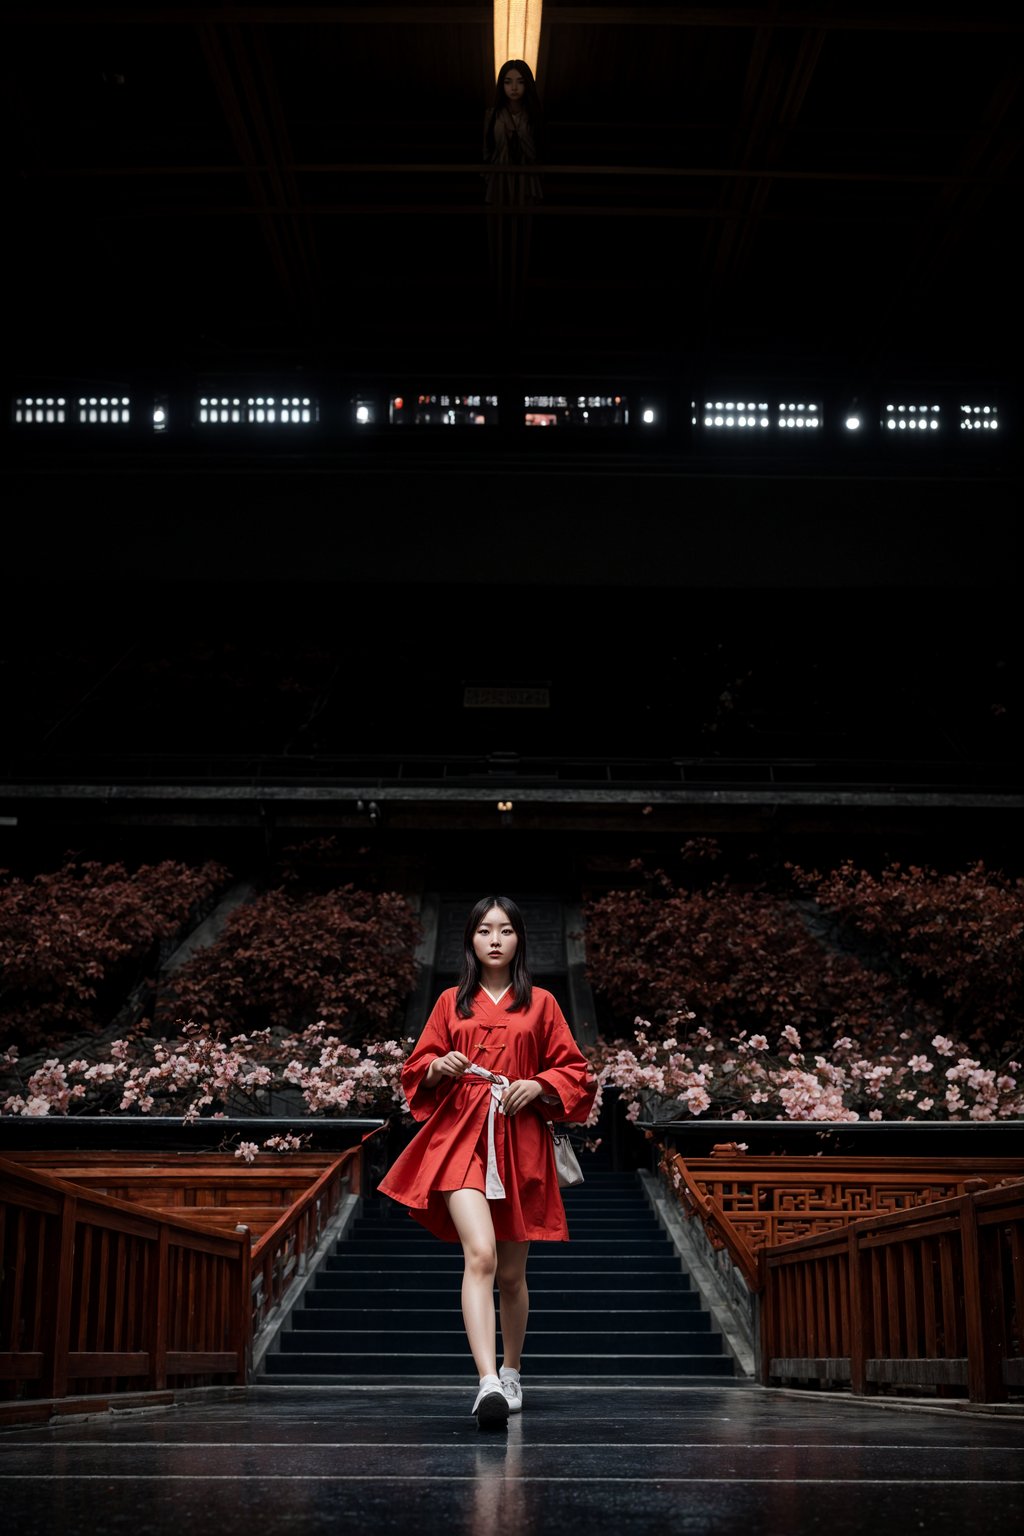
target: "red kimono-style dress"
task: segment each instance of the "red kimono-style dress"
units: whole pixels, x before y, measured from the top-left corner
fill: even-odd
[[[414,1120],[426,1122],[391,1167],[378,1189],[408,1208],[413,1217],[445,1241],[459,1241],[441,1192],[467,1187],[485,1189],[483,1174],[488,1160],[488,1118],[492,1092],[486,1080],[471,1074],[458,1078],[446,1077],[429,1089],[423,1080],[431,1061],[455,1049],[489,1071],[511,1080],[538,1079],[545,1092],[513,1116],[493,1115],[494,1159],[506,1195],[489,1201],[497,1241],[568,1240],[568,1231],[555,1168],[553,1143],[546,1121],[585,1121],[595,1100],[596,1082],[553,996],[544,989],[534,986],[530,1008],[510,1012],[511,989],[495,1004],[483,988],[478,988],[467,1020],[456,1015],[456,987],[442,992],[403,1070],[402,1083]]]

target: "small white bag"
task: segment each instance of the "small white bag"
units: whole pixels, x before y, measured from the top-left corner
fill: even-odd
[[[558,1184],[560,1188],[576,1187],[584,1182],[584,1176],[567,1132],[558,1130],[549,1122],[549,1129],[552,1135]]]

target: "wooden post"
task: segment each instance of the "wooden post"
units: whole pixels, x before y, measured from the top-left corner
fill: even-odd
[[[233,1308],[234,1316],[232,1348],[236,1351],[236,1383],[243,1386],[247,1383],[251,1365],[253,1340],[251,1234],[246,1227],[239,1234],[241,1241],[239,1250],[237,1283]]]
[[[866,1310],[869,1300],[862,1282],[861,1259],[856,1232],[852,1225],[847,1232],[847,1251],[849,1312],[851,1392],[864,1395],[867,1389],[866,1363],[868,1356],[868,1319]]]
[[[1001,1369],[1001,1350],[998,1346],[998,1322],[989,1303],[992,1295],[991,1282],[983,1275],[975,1197],[969,1192],[958,1199],[959,1210],[964,1298],[968,1387],[969,1401],[986,1402],[1005,1399],[1006,1395]]]
[[[756,1260],[758,1289],[756,1293],[759,1299],[759,1347],[760,1359],[759,1379],[764,1386],[770,1385],[770,1371],[771,1353],[775,1340],[776,1295],[780,1272],[769,1270],[764,1249],[758,1251]]]
[[[47,1294],[47,1305],[44,1312],[45,1343],[42,1382],[43,1395],[57,1398],[67,1396],[71,1326],[71,1311],[74,1288],[75,1231],[77,1216],[77,1197],[66,1192],[61,1198],[59,1222],[47,1245],[46,1270],[43,1281]]]
[[[156,1245],[155,1260],[155,1282],[153,1302],[150,1311],[149,1328],[150,1386],[156,1390],[166,1389],[167,1383],[167,1367],[170,1297],[170,1257],[169,1232],[165,1223],[160,1223]]]

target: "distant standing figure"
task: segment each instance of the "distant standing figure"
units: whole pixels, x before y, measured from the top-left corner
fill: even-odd
[[[485,118],[484,159],[489,165],[533,167],[538,159],[543,122],[542,108],[535,80],[529,65],[524,60],[512,59],[503,65],[497,76],[494,101]],[[540,178],[528,172],[521,175],[487,175],[486,202],[498,206],[525,207],[542,199]]]

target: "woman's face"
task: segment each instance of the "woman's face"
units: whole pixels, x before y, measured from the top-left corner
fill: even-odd
[[[506,913],[496,904],[490,908],[478,925],[473,940],[473,947],[481,969],[481,975],[485,979],[490,972],[499,971],[509,966],[518,946],[518,938]]]
[[[519,70],[511,69],[505,72],[503,79],[504,93],[509,106],[516,107],[522,102],[525,92],[525,80],[523,75]]]

